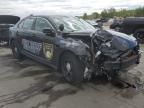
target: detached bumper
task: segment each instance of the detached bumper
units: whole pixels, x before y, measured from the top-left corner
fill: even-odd
[[[135,55],[133,56],[132,56],[124,60],[116,61],[106,61],[104,64],[104,69],[107,70],[118,70],[128,68],[131,66],[138,64],[139,64],[139,61],[140,55]]]

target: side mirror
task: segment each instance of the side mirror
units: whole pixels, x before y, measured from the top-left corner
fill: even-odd
[[[64,30],[64,25],[62,24],[59,25],[59,30],[62,31]]]
[[[53,29],[49,28],[46,28],[41,31],[48,36],[50,36],[54,37],[55,35],[55,31]]]

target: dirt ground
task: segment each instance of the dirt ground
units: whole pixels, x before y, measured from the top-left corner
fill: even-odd
[[[47,66],[40,64],[29,59],[26,59],[22,61],[19,61],[13,58],[10,49],[2,47],[0,49],[0,108],[144,108],[144,93],[143,89],[125,88],[118,88],[118,86],[115,86],[102,77],[99,77],[94,80],[88,82],[84,82],[83,84],[74,85],[70,84],[63,80],[63,78],[53,70]],[[142,54],[141,62],[140,65],[129,71],[130,74],[137,76],[140,78],[141,83],[143,83],[144,65],[144,54]],[[141,47],[142,51],[144,49],[144,45],[142,45]]]

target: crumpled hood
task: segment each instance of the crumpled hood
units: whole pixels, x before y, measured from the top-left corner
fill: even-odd
[[[125,51],[126,50],[131,49],[137,46],[137,43],[136,38],[135,38],[132,36],[127,35],[123,33],[118,32],[111,30],[99,29],[101,30],[97,30],[96,33],[98,35],[97,38],[98,38],[102,41],[106,42],[107,41],[111,41],[111,46],[113,49],[117,49],[121,51]]]
[[[96,31],[77,31],[69,33],[66,37],[69,36],[67,37],[76,38],[82,40],[86,39],[84,40],[88,41],[89,41],[89,40],[93,33],[94,34],[95,32],[95,36],[96,35],[99,40],[100,38],[100,40],[105,42],[106,41],[111,41],[111,44],[112,48],[122,51],[124,51],[130,49],[131,49],[137,46],[137,43],[136,38],[135,38],[132,36],[127,35],[123,33],[117,32],[112,30],[106,29],[96,29]]]

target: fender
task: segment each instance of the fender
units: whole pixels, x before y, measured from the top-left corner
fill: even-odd
[[[88,45],[82,42],[83,41],[78,41],[71,38],[67,39],[64,39],[62,38],[58,41],[56,42],[58,42],[57,45],[59,45],[59,46],[61,50],[59,54],[57,56],[57,64],[56,64],[58,68],[56,69],[60,69],[59,68],[61,58],[65,52],[70,52],[77,56],[81,61],[81,57],[83,56],[87,56],[87,57],[91,56],[88,50],[86,49],[88,49]]]
[[[84,55],[88,55],[89,53],[87,49],[88,49],[88,45],[79,40],[80,41],[75,40],[71,38],[67,38],[69,39],[63,39],[59,41],[59,44],[61,48],[65,51],[68,50],[66,51],[71,51],[72,52],[76,55],[80,56]]]

